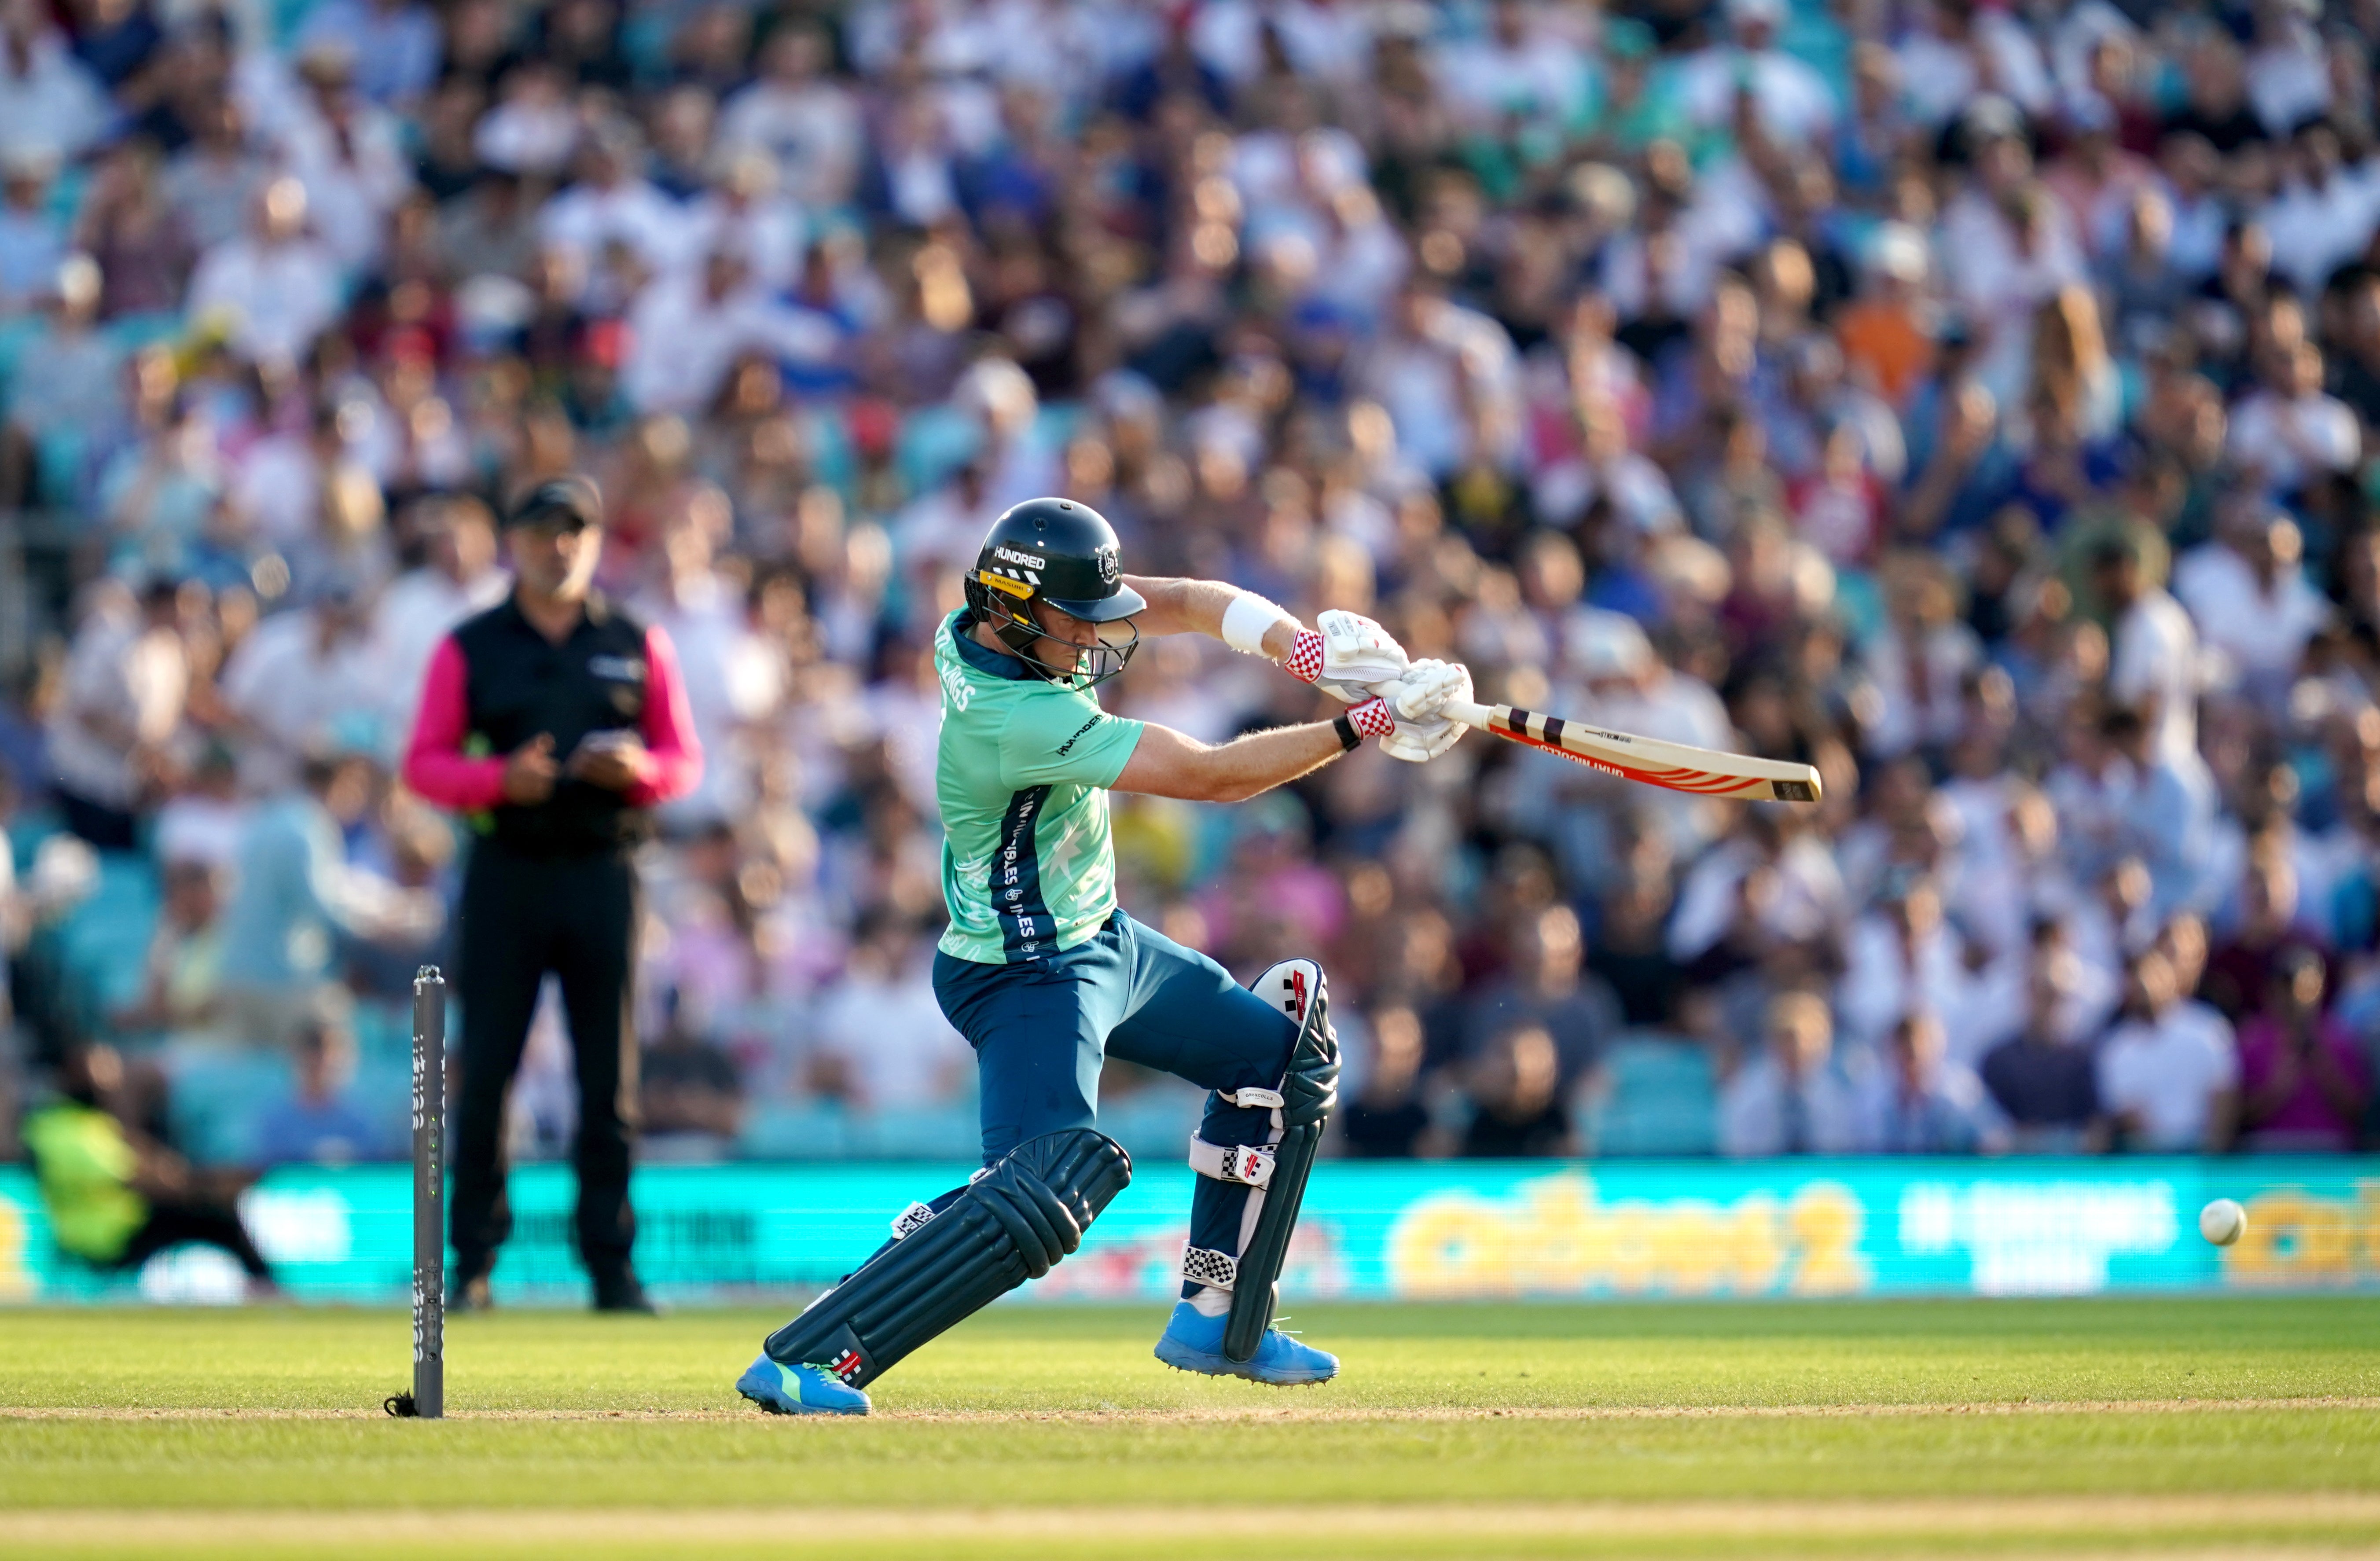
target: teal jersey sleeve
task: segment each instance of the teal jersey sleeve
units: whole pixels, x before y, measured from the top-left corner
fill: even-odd
[[[1142,733],[1144,722],[1106,713],[1086,694],[1050,686],[1048,693],[1017,700],[1002,726],[999,741],[1002,783],[1017,790],[1045,785],[1076,785],[1101,789],[1111,787],[1127,764]]]

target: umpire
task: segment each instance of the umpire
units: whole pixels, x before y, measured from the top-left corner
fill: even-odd
[[[505,1104],[545,974],[557,976],[571,1035],[579,1095],[577,1234],[597,1311],[652,1311],[630,1261],[635,1228],[628,1190],[636,1107],[638,1047],[629,1010],[638,888],[631,853],[650,832],[650,807],[692,789],[702,764],[674,651],[663,631],[635,623],[591,588],[603,541],[601,499],[591,482],[569,478],[539,485],[508,514],[505,530],[516,583],[507,599],[464,623],[438,646],[428,669],[403,774],[416,793],[467,817],[474,835],[462,891],[457,950],[462,1081],[453,1144],[452,1225],[457,1307],[485,1309],[497,1249],[511,1231],[504,1140]]]

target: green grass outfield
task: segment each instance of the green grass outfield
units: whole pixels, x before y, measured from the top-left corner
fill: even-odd
[[[408,1324],[400,1313],[0,1311],[0,1555],[755,1555],[1081,1557],[2065,1555],[2380,1555],[2380,1301],[2345,1299],[1303,1307],[1290,1324],[1344,1359],[1342,1382],[1287,1392],[1172,1373],[1148,1354],[1162,1309],[995,1308],[893,1372],[868,1421],[763,1419],[729,1387],[775,1314],[706,1312],[652,1320],[520,1313],[450,1323],[448,1421],[395,1422],[377,1406],[408,1379]]]

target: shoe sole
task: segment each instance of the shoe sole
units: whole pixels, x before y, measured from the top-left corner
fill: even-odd
[[[1251,1365],[1233,1362],[1224,1356],[1174,1345],[1169,1353],[1168,1341],[1160,1340],[1153,1354],[1161,1362],[1181,1372],[1213,1376],[1233,1376],[1260,1385],[1284,1387],[1318,1386],[1334,1379],[1337,1371],[1271,1375],[1258,1374]]]
[[[747,1386],[749,1377],[740,1379],[736,1385],[739,1395],[767,1413],[786,1417],[815,1415],[866,1416],[869,1408],[864,1404],[851,1408],[816,1407],[792,1402],[771,1387]]]

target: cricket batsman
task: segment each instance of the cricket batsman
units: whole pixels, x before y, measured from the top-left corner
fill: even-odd
[[[1312,630],[1267,599],[1220,582],[1124,575],[1116,536],[1103,516],[1077,502],[1037,498],[995,521],[965,581],[965,605],[939,625],[935,647],[942,700],[938,770],[948,924],[933,969],[940,1006],[979,1058],[983,1166],[965,1185],[909,1206],[868,1261],[773,1335],[736,1384],[740,1394],[774,1414],[866,1414],[872,1380],[996,1298],[1060,1263],[1131,1178],[1129,1156],[1097,1130],[1097,1083],[1107,1054],[1186,1078],[1212,1092],[1188,1156],[1197,1177],[1179,1301],[1154,1350],[1160,1361],[1188,1371],[1283,1386],[1330,1380],[1337,1360],[1271,1327],[1277,1282],[1336,1088],[1341,1061],[1321,968],[1311,959],[1285,959],[1244,989],[1214,961],[1136,923],[1116,904],[1108,792],[1236,803],[1296,779],[1376,736],[1392,756],[1419,763],[1451,748],[1463,730],[1439,712],[1472,694],[1463,667],[1408,657],[1377,623],[1351,612],[1324,611]],[[1348,702],[1337,720],[1254,732],[1212,747],[1164,727],[1108,715],[1090,691],[1123,671],[1142,637],[1194,632],[1215,636]]]

